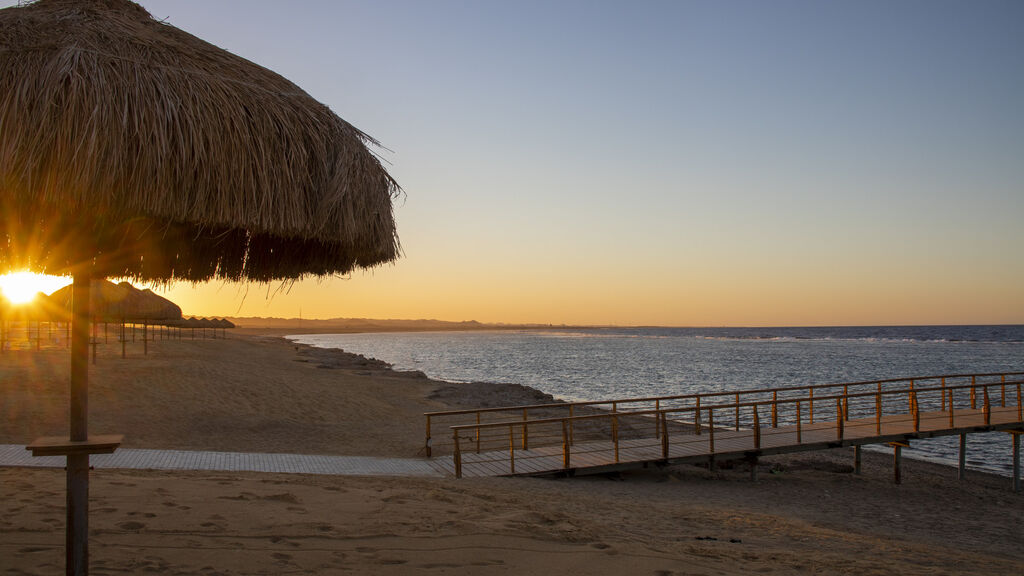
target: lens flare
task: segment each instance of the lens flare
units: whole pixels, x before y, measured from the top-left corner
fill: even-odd
[[[12,304],[16,305],[31,302],[39,292],[50,293],[70,283],[70,279],[62,277],[35,274],[28,272],[18,272],[0,276],[0,293]]]

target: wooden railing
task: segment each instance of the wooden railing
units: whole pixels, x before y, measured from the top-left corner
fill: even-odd
[[[736,431],[744,430],[744,441],[757,450],[778,444],[771,436],[789,435],[785,441],[798,449],[812,434],[811,442],[842,443],[852,425],[856,428],[858,443],[882,442],[886,436],[920,432],[922,412],[929,416],[928,431],[958,430],[958,418],[977,417],[979,405],[985,426],[989,426],[992,408],[1016,407],[1016,425],[1024,424],[1023,380],[1006,380],[1019,373],[942,376],[888,381],[908,382],[908,387],[886,391],[880,382],[871,382],[875,390],[815,396],[813,390],[867,384],[861,383],[809,387],[807,396],[780,398],[776,390],[732,392],[729,396],[771,393],[772,399],[720,404],[696,403],[691,406],[629,411],[602,411],[589,414],[456,425],[450,426],[455,474],[461,478],[463,455],[471,452],[491,459],[473,458],[476,465],[491,463],[515,475],[518,460],[522,471],[524,458],[550,458],[550,450],[537,450],[560,445],[562,469],[572,469],[578,445],[588,454],[600,453],[607,463],[620,464],[624,446],[632,450],[660,450],[660,459],[668,461],[673,448],[684,444],[695,448],[691,453],[711,456],[731,449],[716,447],[716,435],[737,439]],[[950,378],[969,378],[971,383],[948,385]],[[919,380],[938,380],[939,386],[920,387]],[[819,419],[815,423],[811,406],[819,405]],[[982,377],[999,377],[999,381],[979,382]],[[823,405],[828,410],[825,419],[821,418]]]
[[[491,444],[482,424],[521,422],[523,431],[519,443],[525,449],[533,442],[557,440],[557,434],[544,434],[534,424],[539,420],[569,418],[610,413],[644,415],[649,422],[654,417],[650,415],[665,410],[694,414],[691,425],[701,427],[702,408],[710,406],[719,409],[730,408],[733,412],[728,420],[723,419],[722,412],[718,412],[720,425],[730,422],[734,429],[752,426],[755,414],[742,412],[741,408],[754,402],[764,405],[775,403],[765,416],[773,426],[805,418],[812,425],[816,417],[815,409],[840,389],[843,396],[864,392],[903,392],[916,386],[938,384],[942,387],[960,384],[1005,383],[1008,378],[1024,376],[1024,372],[1004,372],[998,373],[954,374],[863,381],[806,386],[794,386],[766,389],[750,389],[705,393],[578,402],[569,402],[433,412],[426,413],[425,454],[429,456],[450,453],[454,448],[454,442],[446,430],[439,436],[434,437],[433,432],[455,426],[476,426],[478,431],[471,442],[475,450]],[[802,400],[797,405],[801,414],[780,415],[778,409],[779,402]],[[844,415],[849,417],[848,399],[844,404]],[[896,402],[886,393],[881,401]],[[576,427],[569,427],[568,435],[573,438]],[[882,405],[878,409],[888,411],[895,407]],[[655,424],[648,422],[646,426],[656,428]]]

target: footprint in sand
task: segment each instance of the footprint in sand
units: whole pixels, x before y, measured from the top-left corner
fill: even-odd
[[[247,492],[242,492],[237,496],[219,496],[218,499],[234,500],[241,501],[247,501],[252,500],[258,498],[255,494]]]
[[[276,494],[263,497],[263,500],[270,501],[274,501],[287,503],[292,504],[299,504],[299,500],[294,494],[288,493],[283,493],[279,494]]]
[[[144,523],[132,521],[124,522],[116,525],[121,529],[129,531],[137,531],[142,529],[146,527]]]

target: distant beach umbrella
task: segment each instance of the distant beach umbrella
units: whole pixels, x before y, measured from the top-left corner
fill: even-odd
[[[92,450],[87,428],[88,290],[93,278],[117,277],[165,283],[217,279],[260,282],[339,274],[396,260],[400,251],[391,202],[401,191],[369,147],[378,144],[283,77],[151,17],[144,9],[128,0],[40,0],[36,3],[0,10],[0,273],[22,269],[74,277],[70,445],[80,452],[68,455],[68,574],[87,574],[88,453]]]
[[[90,318],[106,321],[145,321],[163,324],[181,319],[181,310],[179,306],[147,289],[141,290],[126,282],[117,284],[101,279],[94,279],[91,284],[90,293]],[[50,299],[69,311],[72,305],[72,286],[67,286],[50,295]]]

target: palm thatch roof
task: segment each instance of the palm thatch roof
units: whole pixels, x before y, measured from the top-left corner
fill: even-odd
[[[0,271],[23,269],[62,275],[86,265],[92,277],[119,277],[147,281],[272,280],[339,274],[396,260],[400,252],[391,203],[400,190],[370,148],[379,144],[283,77],[151,17],[145,9],[127,0],[40,0],[32,4],[0,10]]]

